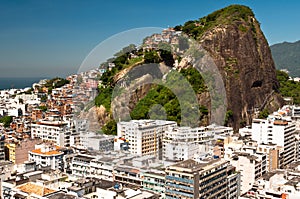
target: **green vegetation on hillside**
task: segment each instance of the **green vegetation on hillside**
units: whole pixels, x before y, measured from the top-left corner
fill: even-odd
[[[100,92],[98,96],[95,99],[95,104],[96,106],[100,106],[102,105],[107,109],[105,110],[110,110],[111,104],[112,87],[110,86],[106,87],[105,89],[105,87],[101,87],[99,88]]]
[[[131,118],[136,119],[167,119],[180,123],[183,115],[185,120],[190,120],[191,123],[199,123],[199,121],[209,114],[207,107],[196,104],[191,103],[193,98],[197,100],[194,94],[206,92],[207,90],[204,80],[198,71],[194,68],[190,68],[186,69],[182,69],[179,74],[176,70],[167,76],[167,85],[154,85],[144,98],[139,101],[131,113]],[[115,64],[115,66],[103,74],[100,79],[102,83],[99,88],[99,94],[95,99],[95,105],[99,106],[103,105],[107,111],[111,112],[111,100],[112,92],[115,87],[115,80],[114,78],[120,71],[137,64],[146,63],[158,63],[163,62],[169,66],[173,65],[174,61],[169,44],[161,43],[160,46],[160,50],[152,50],[144,52],[135,51],[137,57],[131,58],[129,53],[123,53],[119,52],[114,60],[109,60]],[[102,127],[102,131],[106,134],[116,134],[116,122],[112,120]],[[191,85],[190,89],[186,89],[185,84]],[[178,99],[176,95],[180,95],[180,100]],[[183,112],[180,107],[184,107]],[[182,100],[182,104],[178,103]],[[195,109],[197,107],[200,109]]]
[[[115,82],[114,83],[114,78],[117,73],[124,69],[132,66],[139,63],[143,63],[143,56],[140,56],[133,58],[130,57],[130,53],[128,52],[124,54],[120,52],[116,54],[120,55],[117,57],[111,62],[115,64],[116,65],[112,69],[108,70],[102,75],[100,79],[102,83],[102,85],[98,88],[99,94],[95,99],[95,106],[99,106],[103,105],[108,111],[110,110],[111,102],[111,97]],[[123,51],[127,51],[129,49],[125,47],[124,49],[123,47]],[[130,49],[133,48],[132,46]]]
[[[269,113],[268,109],[263,109],[263,110],[259,112],[259,114],[258,118],[260,119],[264,119],[268,117],[269,115]]]
[[[104,63],[102,65],[107,68],[109,62],[114,63],[116,67],[111,67],[113,68],[107,70],[100,78],[101,82],[101,86],[98,89],[99,93],[94,102],[96,106],[100,106],[103,105],[108,112],[110,112],[111,106],[111,99],[113,90],[116,82],[115,82],[114,78],[116,74],[125,69],[135,65],[144,63],[144,56],[143,58],[144,53],[141,51],[137,51],[135,46],[131,44],[130,46],[125,47],[119,52],[115,54],[116,58],[108,60],[108,62]],[[102,129],[103,133],[108,134],[116,134],[116,123],[114,120],[110,120]],[[149,53],[149,59],[156,59],[157,52],[156,54],[155,54],[151,52],[147,52]],[[132,53],[136,55],[137,56],[132,58],[130,53]]]
[[[254,15],[251,9],[248,7],[240,5],[232,5],[225,8],[216,11],[198,20],[192,20],[187,22],[182,26],[176,26],[175,29],[178,30],[182,30],[183,32],[196,39],[200,37],[203,33],[212,28],[221,24],[229,24],[233,23],[237,21],[243,21],[248,22],[248,17],[251,16],[253,17]],[[240,24],[239,29],[244,32],[247,31],[247,27],[245,27]]]
[[[131,113],[131,118],[136,119],[150,119],[150,115],[152,119],[165,119],[175,121],[179,124],[182,120],[182,116],[189,120],[191,124],[198,124],[201,119],[208,114],[208,109],[204,106],[200,106],[198,110],[194,110],[195,106],[192,100],[193,94],[197,93],[201,93],[207,90],[207,88],[205,85],[204,80],[198,71],[194,68],[189,68],[187,69],[182,69],[180,72],[181,76],[176,72],[171,73],[167,76],[166,85],[157,85],[153,86],[146,96],[138,102],[134,109]],[[188,89],[183,85],[188,84],[192,86],[191,90]],[[155,106],[155,110],[153,110],[153,106],[158,104],[162,106]],[[201,118],[195,118],[195,116],[199,116],[199,113]],[[180,104],[178,98],[180,96]],[[177,96],[173,93],[176,92]],[[188,80],[188,82],[184,81]]]
[[[107,135],[117,135],[117,124],[115,120],[110,120],[106,125],[102,127],[102,132]]]
[[[63,78],[57,77],[46,81],[46,84],[44,86],[48,88],[48,93],[51,93],[52,91],[52,89],[59,88],[65,85],[66,84],[70,83],[70,81]]]
[[[300,77],[300,41],[296,41],[298,42],[292,43],[286,42],[273,45],[269,48],[271,48],[272,55],[277,69],[286,69],[289,71],[289,75],[293,77]]]
[[[292,97],[293,99],[294,104],[300,104],[300,83],[295,81],[289,80],[289,76],[287,73],[277,70],[277,78],[280,84],[280,88],[279,89],[283,97]]]

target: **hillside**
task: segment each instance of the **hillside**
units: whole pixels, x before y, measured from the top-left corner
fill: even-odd
[[[290,79],[288,74],[282,71],[278,70],[277,73],[277,78],[280,83],[280,93],[281,93],[283,97],[292,97],[293,99],[293,103],[297,105],[300,105],[300,82],[297,82]]]
[[[282,99],[279,93],[279,84],[276,78],[276,72],[270,49],[266,40],[260,28],[259,22],[255,19],[254,14],[250,8],[238,5],[233,5],[216,11],[209,15],[198,20],[188,21],[184,25],[176,26],[174,30],[181,31],[194,39],[204,49],[215,64],[221,76],[222,81],[225,87],[226,97],[223,102],[217,101],[219,105],[227,101],[226,117],[224,117],[224,124],[231,126],[236,130],[240,127],[251,123],[252,118],[256,112],[268,110],[272,111],[278,108],[282,105]],[[152,105],[159,104],[162,106],[155,106],[154,116],[159,119],[164,118],[180,122],[183,116],[191,114],[179,109],[179,102],[175,95],[167,89],[155,84],[148,84],[132,90],[130,97],[127,95],[117,98],[117,102],[112,111],[111,102],[111,96],[117,82],[123,82],[123,86],[127,84],[127,78],[126,74],[144,64],[150,64],[148,68],[142,72],[146,74],[138,74],[143,77],[134,82],[146,82],[154,79],[158,77],[162,77],[174,70],[174,64],[177,60],[181,68],[179,71],[189,82],[197,96],[198,104],[197,106],[200,116],[198,124],[203,125],[208,124],[215,115],[212,112],[212,108],[216,106],[216,102],[211,100],[211,92],[208,91],[202,77],[197,71],[193,70],[193,64],[190,63],[183,52],[179,55],[173,52],[181,52],[184,46],[190,46],[185,41],[181,41],[179,37],[179,45],[168,46],[159,44],[147,50],[143,49],[134,50],[130,53],[122,53],[113,60],[115,67],[103,74],[101,78],[103,86],[99,88],[100,95],[95,100],[97,106],[105,107],[106,111],[98,118],[103,118],[103,115],[110,117],[110,122],[106,123],[103,128],[105,133],[114,133],[116,125],[111,112],[117,110],[118,114],[129,111],[131,118],[136,119],[149,118],[153,109]],[[128,100],[128,109],[123,109],[122,104]],[[175,49],[171,54],[169,50],[162,50],[167,48],[168,49]],[[155,72],[152,71],[156,66],[159,70]],[[194,108],[191,103],[187,103],[187,106]],[[119,88],[120,92],[124,92],[124,88]],[[146,44],[148,40],[146,38],[144,42]],[[174,85],[179,82],[174,81]],[[129,86],[126,90],[130,91]],[[168,75],[167,78],[173,78]],[[193,120],[198,118],[190,118]]]
[[[298,41],[293,43],[287,42],[285,42],[277,44],[271,46],[272,55],[277,69],[286,69],[289,71],[289,75],[293,77],[300,77],[300,41]]]

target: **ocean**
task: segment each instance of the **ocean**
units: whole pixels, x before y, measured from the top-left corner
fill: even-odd
[[[0,77],[0,90],[15,88],[20,89],[28,87],[32,87],[33,82],[34,83],[38,83],[41,79],[49,79],[51,78],[43,77],[8,77]]]

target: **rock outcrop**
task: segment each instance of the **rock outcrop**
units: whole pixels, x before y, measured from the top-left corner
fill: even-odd
[[[223,9],[214,13],[216,16],[213,22],[209,23],[216,23],[196,38],[203,47],[213,58],[222,76],[226,88],[228,105],[227,109],[233,111],[233,116],[230,121],[231,125],[236,129],[240,128],[240,124],[250,123],[254,112],[259,111],[266,108],[272,111],[276,109],[282,105],[282,100],[278,93],[279,84],[276,78],[276,70],[268,43],[262,31],[261,31],[259,22],[255,19],[254,15],[248,7],[235,5]],[[242,13],[246,10],[246,14]]]

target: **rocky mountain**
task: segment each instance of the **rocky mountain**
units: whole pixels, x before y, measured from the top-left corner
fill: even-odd
[[[270,47],[271,49],[273,58],[277,69],[286,69],[289,71],[289,75],[293,77],[300,77],[300,41],[299,41],[292,43],[288,42],[278,43],[280,44],[275,44]]]
[[[228,108],[233,114],[230,123],[237,129],[243,124],[249,124],[254,111],[260,111],[266,108],[272,110],[276,109],[281,105],[282,100],[279,94],[277,93],[279,86],[276,76],[276,72],[270,49],[266,39],[260,28],[260,25],[249,7],[237,5],[233,5],[216,11],[205,17],[195,21],[187,23],[179,29],[192,36],[208,51],[213,58],[221,73],[225,84],[227,94]]]
[[[279,84],[276,78],[276,71],[269,46],[260,26],[251,9],[245,6],[237,5],[233,5],[211,13],[205,17],[192,21],[188,21],[184,25],[176,26],[174,30],[179,30],[191,37],[206,50],[217,67],[225,87],[227,105],[226,116],[223,122],[232,127],[236,130],[240,127],[251,123],[251,118],[260,111],[267,110],[272,111],[278,108],[282,105],[282,99],[279,93]],[[148,116],[140,113],[151,102],[157,103],[162,102],[167,114],[176,114],[166,118],[177,121],[181,119],[177,115],[181,112],[178,110],[178,101],[174,98],[170,92],[159,87],[144,87],[135,90],[129,103],[133,112],[138,118]],[[128,53],[122,57],[118,57],[115,62],[117,69],[108,72],[102,77],[102,81],[107,83],[96,100],[96,105],[103,105],[106,109],[103,113],[107,115],[111,108],[109,98],[113,88],[115,76],[124,76],[121,71],[132,67],[129,62]],[[197,87],[197,84],[202,84],[204,80],[197,82],[195,78],[190,78],[190,82],[194,90],[197,94],[202,119],[210,119],[214,116],[208,111],[213,105],[210,99],[205,99],[211,97],[204,86]],[[143,63],[166,63],[166,59],[162,57],[163,52],[155,52],[151,51],[141,56]],[[194,72],[186,68],[183,74],[187,78],[194,76]],[[180,59],[174,55],[171,59],[179,61],[180,66],[187,58]],[[109,125],[104,127],[105,132],[115,126],[109,121]],[[137,111],[133,110],[135,105],[141,108]],[[166,93],[167,100],[163,99],[162,93]],[[141,64],[139,57],[135,60]],[[120,99],[118,104],[122,104]],[[170,55],[167,59],[170,61]],[[136,56],[140,56],[137,52]]]

